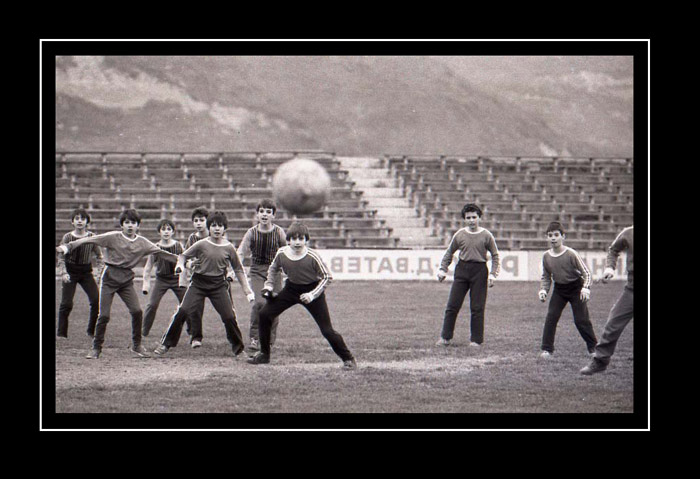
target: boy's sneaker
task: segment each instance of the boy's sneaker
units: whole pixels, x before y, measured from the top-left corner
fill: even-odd
[[[162,356],[166,354],[169,349],[169,347],[163,344],[161,344],[153,351],[156,356]]]
[[[270,362],[270,356],[261,352],[259,352],[247,360],[248,363],[253,364],[266,364]]]
[[[128,349],[136,356],[142,358],[149,358],[150,356],[149,352],[146,349],[143,345],[133,346],[133,345]]]
[[[345,370],[356,370],[358,367],[355,359],[349,359],[351,360],[346,360],[343,362],[342,369]]]
[[[252,339],[250,340],[249,349],[251,351],[259,351],[259,343],[256,339]]]
[[[470,342],[469,346],[473,348],[480,348],[482,344],[474,342]]]
[[[581,375],[591,375],[596,373],[605,371],[608,365],[594,358],[589,364],[580,370]]]
[[[441,346],[449,346],[451,341],[443,338],[440,338],[436,343],[436,345]]]
[[[540,354],[539,357],[547,360],[552,358],[552,353],[548,352],[550,351],[543,350]]]
[[[198,340],[193,340],[191,343],[191,347],[194,349],[199,348],[202,346],[202,342]]]
[[[101,349],[93,348],[88,352],[88,353],[86,356],[87,359],[98,359],[101,353]]]

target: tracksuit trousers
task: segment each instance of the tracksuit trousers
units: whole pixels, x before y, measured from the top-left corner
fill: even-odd
[[[74,306],[73,302],[76,289],[78,284],[80,285],[87,295],[89,303],[89,315],[87,327],[87,335],[94,336],[96,324],[99,312],[99,292],[98,287],[93,277],[91,264],[81,265],[76,265],[66,264],[66,271],[70,277],[69,283],[62,283],[62,288],[61,301],[59,306],[58,315],[57,336],[67,337],[69,322],[69,316]]]
[[[132,343],[135,348],[141,344],[142,319],[143,315],[137,294],[133,285],[134,273],[132,269],[118,267],[111,265],[106,265],[100,281],[99,315],[97,319],[93,344],[93,349],[101,349],[104,341],[107,325],[110,319],[110,313],[114,295],[119,295],[127,307],[132,319]]]
[[[453,337],[456,320],[468,291],[470,295],[470,301],[471,321],[470,325],[471,341],[480,344],[484,341],[484,322],[488,285],[488,267],[484,262],[458,261],[455,268],[454,278],[444,315],[441,337],[450,341]]]
[[[187,288],[179,286],[177,276],[167,277],[162,277],[156,276],[154,286],[150,293],[150,297],[145,310],[142,328],[142,336],[148,336],[152,327],[161,300],[163,296],[168,290],[172,290],[178,299],[178,303],[181,303]],[[191,330],[189,318],[185,318],[188,334],[191,334]]]
[[[596,338],[592,324],[589,317],[589,312],[586,303],[579,298],[583,283],[582,279],[574,282],[566,284],[559,284],[555,283],[552,293],[545,321],[541,349],[550,353],[554,352],[554,343],[557,325],[566,304],[570,303],[572,308],[574,323],[579,333],[585,342],[589,353],[593,351],[596,345]]]
[[[333,329],[328,308],[325,297],[325,292],[308,304],[301,303],[300,295],[311,291],[317,286],[318,282],[304,285],[295,284],[287,281],[279,295],[272,299],[260,310],[259,319],[260,352],[270,355],[270,347],[271,331],[273,320],[286,310],[296,304],[300,304],[310,313],[317,324],[323,336],[328,342],[333,350],[343,361],[353,359],[353,355],[347,347],[342,336]]]
[[[252,289],[255,295],[255,301],[251,308],[249,332],[250,339],[259,340],[259,318],[260,310],[266,305],[266,300],[261,296],[261,292],[267,279],[267,273],[269,265],[264,265],[253,264],[250,268],[249,275],[248,275]],[[275,317],[272,323],[270,344],[274,345],[276,338],[277,327],[279,322],[279,317]],[[275,293],[279,292],[282,286],[281,275],[278,277],[273,289]]]
[[[612,308],[610,312],[601,338],[595,349],[595,358],[605,364],[609,364],[611,357],[614,353],[618,341],[623,331],[629,322],[633,317],[634,309],[633,290],[625,286],[624,291]]]
[[[202,309],[205,298],[209,298],[212,305],[220,316],[225,328],[227,338],[235,354],[244,348],[241,332],[236,321],[236,316],[225,276],[209,276],[194,274],[181,303],[178,308],[161,340],[162,344],[169,347],[177,346],[186,317],[195,314]]]

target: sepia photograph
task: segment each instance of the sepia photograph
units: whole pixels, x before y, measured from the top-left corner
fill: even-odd
[[[648,171],[649,40],[566,41],[420,40],[62,40],[40,41],[41,211],[40,430],[649,430]],[[638,256],[638,296],[634,297],[634,239],[642,248]]]

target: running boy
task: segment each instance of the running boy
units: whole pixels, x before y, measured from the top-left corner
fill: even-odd
[[[256,208],[257,225],[250,228],[244,235],[238,249],[239,256],[242,260],[251,255],[251,266],[248,273],[252,290],[256,294],[255,303],[251,309],[249,333],[250,339],[249,350],[254,351],[259,350],[259,337],[258,333],[259,313],[266,303],[265,299],[260,295],[267,278],[268,270],[279,248],[287,244],[284,229],[273,223],[276,211],[276,205],[271,199],[263,199]],[[274,317],[272,324],[270,346],[274,345],[279,317]],[[278,293],[281,289],[281,278],[279,274],[273,286],[273,292]]]
[[[554,342],[557,324],[564,308],[567,303],[571,304],[575,326],[584,340],[589,353],[593,353],[596,343],[596,338],[589,316],[587,305],[590,295],[591,274],[579,255],[574,249],[564,246],[565,234],[564,228],[560,222],[550,222],[545,233],[552,248],[543,254],[543,270],[540,290],[538,294],[540,301],[545,302],[552,282],[554,280],[554,287],[544,325],[540,357],[548,360],[554,352]]]
[[[441,336],[436,345],[448,346],[453,337],[456,320],[468,290],[470,294],[471,321],[470,326],[471,333],[470,346],[479,347],[484,341],[484,322],[487,293],[487,286],[491,288],[500,271],[500,259],[495,239],[491,232],[479,226],[482,210],[475,204],[468,203],[461,209],[461,215],[467,225],[454,234],[444,255],[437,276],[438,281],[444,281],[455,252],[459,251],[458,261],[455,268],[454,279],[444,315]],[[490,275],[486,264],[488,251],[491,255],[491,268]]]
[[[62,294],[58,314],[57,337],[67,338],[68,330],[68,319],[73,307],[73,300],[76,289],[76,285],[80,285],[87,295],[89,303],[89,317],[87,327],[87,335],[93,338],[99,310],[99,291],[93,275],[91,260],[95,256],[98,269],[97,274],[98,278],[103,266],[103,257],[99,246],[92,244],[86,244],[75,249],[69,254],[58,253],[58,263],[59,275],[62,281]],[[87,226],[90,222],[90,216],[84,208],[76,208],[71,214],[71,223],[74,227],[73,231],[65,234],[61,241],[62,245],[87,237],[91,237],[95,234],[87,230]]]
[[[591,375],[606,370],[611,358],[614,353],[617,343],[624,329],[633,317],[634,310],[633,291],[634,238],[633,225],[622,230],[609,247],[604,274],[602,280],[605,284],[613,277],[619,255],[626,250],[627,254],[626,265],[628,273],[627,283],[621,295],[610,311],[601,340],[596,345],[593,358],[589,364],[579,372],[584,375]]]
[[[176,274],[184,270],[186,260],[195,259],[193,276],[184,298],[161,340],[161,344],[153,352],[160,357],[178,343],[185,317],[189,316],[202,309],[205,298],[209,298],[224,324],[228,341],[231,345],[235,357],[244,350],[244,345],[229,292],[226,277],[227,265],[231,266],[237,279],[247,296],[248,302],[254,302],[255,296],[248,284],[247,278],[235,248],[224,236],[228,226],[227,217],[223,211],[214,211],[207,219],[207,226],[209,230],[209,237],[194,244],[183,252],[180,256],[175,270]],[[180,310],[185,314],[178,314]]]
[[[152,327],[162,297],[168,290],[172,290],[180,304],[187,288],[179,285],[179,278],[174,272],[174,264],[154,255],[150,255],[147,260],[143,272],[143,285],[142,290],[143,294],[148,294],[151,288],[151,271],[155,265],[155,285],[145,310],[142,331],[142,336],[147,337]],[[158,223],[157,230],[161,239],[155,244],[165,251],[179,256],[184,250],[180,242],[173,239],[175,231],[175,225],[170,219],[163,219]],[[190,332],[190,326],[188,318],[186,318],[188,333]]]
[[[270,349],[271,331],[273,320],[293,305],[300,304],[309,311],[319,327],[323,336],[343,362],[343,369],[352,370],[357,369],[356,361],[346,345],[341,335],[333,329],[325,297],[325,289],[332,279],[330,271],[316,251],[307,247],[309,232],[305,225],[296,222],[291,224],[287,232],[286,239],[289,245],[279,248],[270,267],[262,294],[268,301],[259,313],[259,327],[260,351],[247,361],[251,364],[264,364],[270,362]],[[282,270],[287,276],[287,280],[279,295],[273,294],[274,284]]]
[[[149,357],[148,353],[141,344],[142,319],[143,315],[137,295],[133,285],[134,273],[133,269],[143,257],[153,253],[159,255],[164,259],[176,263],[177,256],[161,249],[144,237],[136,233],[141,221],[139,214],[133,208],[122,212],[119,219],[121,230],[79,239],[57,247],[57,251],[67,254],[85,244],[94,244],[104,247],[106,251],[105,268],[101,276],[99,310],[92,347],[86,358],[91,359],[99,358],[105,338],[106,328],[109,321],[112,302],[115,293],[119,295],[126,305],[132,318],[132,344],[129,350],[139,357]]]

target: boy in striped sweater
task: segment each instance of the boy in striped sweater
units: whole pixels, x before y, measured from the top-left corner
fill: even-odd
[[[579,372],[584,375],[590,375],[604,371],[607,367],[614,352],[618,341],[624,329],[633,317],[634,311],[633,279],[634,275],[634,239],[633,226],[622,229],[609,248],[602,282],[606,283],[613,278],[619,255],[626,250],[627,254],[626,265],[628,275],[626,284],[622,294],[610,310],[601,339],[597,345],[591,362]]]
[[[259,325],[260,351],[247,361],[251,364],[265,364],[270,362],[270,338],[273,319],[295,304],[300,304],[310,313],[333,350],[343,361],[343,369],[350,370],[358,369],[354,357],[347,347],[341,335],[333,329],[325,296],[325,289],[332,280],[330,271],[316,251],[307,247],[309,236],[308,227],[296,221],[290,225],[286,237],[288,244],[278,250],[272,263],[269,268],[266,282],[261,295],[267,299],[267,303],[259,313]],[[275,281],[282,270],[287,276],[287,280],[280,294],[273,293]]]
[[[480,347],[484,339],[484,325],[487,288],[492,286],[500,271],[500,258],[495,239],[491,232],[479,226],[479,222],[482,216],[482,210],[475,204],[468,203],[462,208],[461,215],[467,225],[454,234],[444,255],[437,276],[438,281],[444,281],[455,252],[459,251],[459,258],[455,268],[454,279],[444,315],[441,337],[436,344],[442,346],[448,346],[453,337],[456,320],[468,291],[470,293],[471,329],[470,347]],[[490,274],[486,264],[487,252],[491,254],[491,269]]]
[[[130,351],[139,357],[149,357],[148,353],[141,343],[142,323],[143,313],[133,284],[134,274],[133,268],[140,262],[143,257],[153,253],[159,255],[164,259],[175,263],[178,256],[163,250],[144,237],[136,233],[141,221],[140,215],[133,208],[122,212],[119,219],[121,230],[79,239],[57,247],[57,251],[66,254],[85,244],[95,244],[104,248],[106,256],[105,265],[100,281],[99,315],[96,324],[92,347],[86,358],[91,359],[98,359],[101,353],[114,295],[118,294],[125,303],[132,318],[132,342]]]
[[[545,233],[552,248],[543,254],[541,285],[538,295],[540,301],[545,302],[553,280],[554,285],[544,326],[540,357],[544,359],[550,359],[554,351],[554,342],[557,325],[563,310],[567,303],[571,304],[575,326],[584,340],[589,354],[593,353],[596,343],[596,338],[589,316],[587,305],[590,296],[591,274],[579,255],[574,249],[564,246],[565,234],[564,228],[560,222],[550,222]]]
[[[58,314],[57,337],[66,339],[68,332],[69,316],[73,308],[73,299],[78,283],[86,293],[89,303],[89,316],[87,328],[87,335],[93,338],[99,310],[99,294],[97,285],[94,278],[91,261],[94,255],[98,269],[96,273],[98,278],[103,266],[103,257],[99,246],[92,244],[85,244],[75,249],[69,254],[58,253],[58,268],[62,283],[62,294]],[[60,243],[64,245],[82,238],[95,236],[92,232],[87,230],[87,226],[90,222],[90,216],[84,208],[76,208],[71,215],[71,223],[74,227],[73,231],[65,234]]]
[[[179,278],[174,272],[175,265],[154,255],[150,255],[147,260],[143,272],[143,283],[142,290],[143,294],[152,293],[145,310],[142,329],[142,336],[147,337],[151,329],[161,300],[164,294],[170,289],[181,303],[187,287],[179,286]],[[158,223],[157,230],[161,239],[155,244],[165,251],[179,256],[184,250],[179,241],[172,239],[175,232],[175,225],[170,219],[163,219]],[[156,278],[154,287],[151,292],[151,272],[154,266]],[[188,333],[190,332],[190,324],[186,317]]]
[[[259,336],[258,331],[260,311],[265,304],[265,299],[260,295],[267,278],[268,270],[279,248],[287,244],[284,229],[273,223],[276,211],[276,205],[271,199],[263,199],[256,208],[257,225],[250,228],[244,235],[238,249],[239,256],[242,260],[251,255],[251,264],[248,274],[251,283],[251,287],[256,296],[255,303],[251,309],[249,333],[250,339],[249,350],[254,351],[259,350]],[[274,317],[272,324],[270,346],[274,345],[279,317]],[[281,289],[281,276],[278,276],[273,287],[273,292],[278,293]]]
[[[184,270],[186,260],[194,259],[194,272],[189,286],[179,307],[162,338],[161,343],[153,352],[160,357],[178,343],[185,317],[189,316],[201,309],[205,299],[209,299],[223,322],[228,340],[231,345],[234,356],[238,356],[244,349],[243,339],[236,320],[235,310],[229,292],[226,276],[227,266],[231,266],[237,279],[244,291],[249,302],[254,302],[254,294],[250,289],[246,275],[235,248],[224,236],[228,225],[226,214],[221,211],[215,211],[207,217],[207,226],[209,230],[209,237],[195,243],[181,254],[175,269],[176,275]]]

